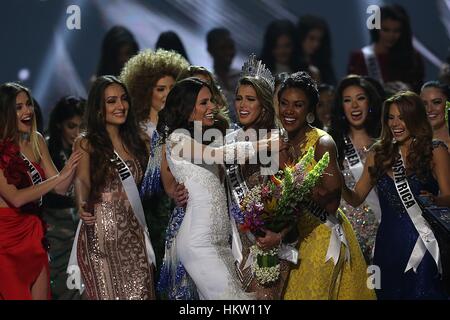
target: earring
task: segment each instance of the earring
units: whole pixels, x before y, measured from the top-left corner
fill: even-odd
[[[314,122],[315,118],[314,114],[311,112],[309,112],[306,117],[306,120],[308,124],[312,124]]]
[[[395,136],[392,140],[392,144],[395,145],[397,143],[397,139],[396,141]]]

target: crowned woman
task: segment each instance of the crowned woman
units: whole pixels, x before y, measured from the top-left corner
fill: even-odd
[[[277,237],[278,241],[277,246],[281,241],[281,234],[276,234],[268,230],[264,230],[265,236],[261,233],[258,237],[249,232],[244,232],[240,226],[242,212],[239,207],[241,201],[251,188],[264,182],[268,176],[263,174],[275,174],[278,170],[278,162],[268,154],[258,154],[258,156],[241,165],[227,165],[227,187],[232,228],[232,247],[237,266],[238,273],[243,287],[247,292],[255,292],[257,299],[280,299],[282,294],[289,269],[289,263],[285,260],[280,260],[281,275],[278,280],[268,285],[263,285],[256,280],[252,267],[253,256],[250,252],[252,246],[256,244],[263,249],[271,249],[264,244],[268,237]],[[259,139],[263,137],[262,132],[269,133],[277,129],[273,104],[274,78],[271,73],[260,60],[256,60],[255,56],[251,55],[243,67],[236,92],[235,104],[237,117],[241,128],[226,136],[226,142],[246,141]]]

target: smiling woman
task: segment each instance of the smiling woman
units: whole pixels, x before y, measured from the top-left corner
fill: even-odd
[[[145,134],[139,127],[135,117],[135,112],[129,101],[127,89],[123,83],[113,76],[101,76],[94,83],[89,93],[86,114],[86,134],[75,142],[75,150],[80,150],[82,154],[81,162],[76,174],[75,184],[77,207],[82,221],[79,226],[78,236],[75,240],[69,265],[80,267],[82,279],[85,283],[88,299],[155,299],[153,271],[155,263],[155,257],[149,237],[137,186],[141,181],[148,157],[148,147],[145,142]]]
[[[450,101],[450,87],[446,84],[435,81],[429,81],[422,86],[420,95],[426,108],[429,122],[432,126],[433,132],[433,137],[444,142],[449,146],[450,144],[450,138],[448,125],[446,122],[446,103]]]
[[[42,196],[53,190],[60,194],[64,194],[70,185],[80,157],[78,152],[73,153],[59,174],[51,159],[43,137],[36,130],[36,122],[31,95],[28,89],[17,83],[7,83],[0,86],[0,242],[0,299],[50,299],[49,283],[48,247],[45,235],[46,227],[41,216]]]
[[[432,230],[422,216],[422,211],[415,199],[420,196],[428,197],[440,206],[449,206],[450,182],[448,175],[450,168],[450,157],[445,144],[440,141],[432,141],[432,129],[427,119],[425,107],[417,94],[408,91],[399,93],[385,101],[383,109],[381,137],[367,157],[361,177],[357,182],[353,190],[344,185],[343,198],[354,207],[361,204],[375,185],[377,188],[382,216],[376,239],[373,264],[379,266],[382,276],[377,295],[379,299],[449,299],[439,274],[440,260],[439,249]]]

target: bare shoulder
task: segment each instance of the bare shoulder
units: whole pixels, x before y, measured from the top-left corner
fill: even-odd
[[[433,162],[436,164],[444,164],[448,165],[448,163],[450,160],[450,156],[448,152],[448,147],[443,143],[435,141],[433,141]]]
[[[316,155],[322,155],[326,153],[327,152],[332,156],[336,156],[337,152],[337,150],[335,142],[332,137],[328,134],[323,134],[319,139],[316,146]]]

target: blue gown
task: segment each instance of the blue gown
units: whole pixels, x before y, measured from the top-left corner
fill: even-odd
[[[381,268],[381,289],[377,290],[377,296],[379,300],[422,299],[449,299],[445,291],[435,262],[428,250],[417,269],[417,274],[411,268],[406,274],[404,271],[418,237],[418,233],[413,224],[398,195],[394,182],[391,177],[386,174],[379,179],[377,184],[382,216],[381,222],[377,233],[373,263]],[[416,198],[423,189],[437,196],[439,189],[438,183],[431,174],[424,181],[420,181],[416,175],[412,174],[407,177],[411,190]]]

